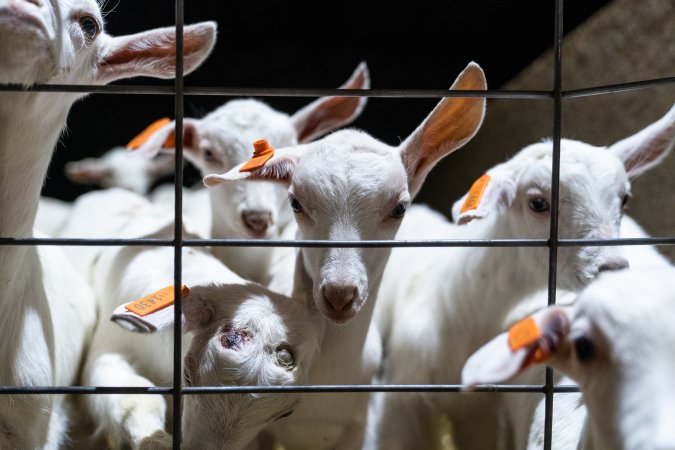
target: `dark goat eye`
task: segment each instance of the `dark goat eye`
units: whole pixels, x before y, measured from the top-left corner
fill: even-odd
[[[581,362],[587,362],[594,358],[596,352],[594,343],[586,336],[582,336],[577,338],[573,342],[577,359]]]
[[[630,198],[630,196],[629,194],[625,194],[622,198],[622,208],[626,208],[625,207],[628,202]]]
[[[290,205],[292,209],[295,213],[299,213],[303,212],[303,208],[299,201],[295,198],[294,197],[290,199]]]
[[[203,153],[204,160],[208,162],[215,162],[216,160],[215,156],[212,150],[206,149]]]
[[[279,347],[275,350],[276,356],[276,360],[278,365],[285,368],[291,368],[295,366],[295,362],[294,357],[290,350],[284,347]]]
[[[542,213],[547,211],[551,208],[547,200],[541,197],[533,197],[529,202],[529,206],[531,210],[537,213]]]
[[[405,214],[407,208],[406,204],[402,203],[398,203],[395,207],[391,212],[391,217],[396,218],[402,218]]]
[[[100,31],[99,25],[97,21],[93,17],[86,15],[79,17],[79,23],[83,33],[85,37],[88,41],[92,41],[96,38]]]

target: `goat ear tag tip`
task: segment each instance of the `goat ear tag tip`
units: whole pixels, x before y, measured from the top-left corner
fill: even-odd
[[[484,174],[474,182],[470,189],[466,199],[459,213],[464,213],[468,211],[473,210],[477,208],[484,194],[486,188],[491,178],[488,174]]]
[[[508,332],[508,340],[510,348],[514,352],[518,350],[529,346],[536,342],[542,335],[541,331],[535,321],[532,317],[527,317],[511,327]],[[535,358],[537,356],[535,352]]]
[[[127,144],[127,149],[134,150],[138,149],[144,144],[160,129],[171,122],[170,119],[165,117],[154,122],[147,127]],[[172,148],[175,144],[175,137],[172,133],[163,144],[163,148]]]
[[[274,154],[274,150],[265,139],[254,141],[253,145],[254,149],[253,157],[242,166],[239,170],[239,172],[244,172],[256,170],[264,166],[264,165]]]
[[[125,308],[129,311],[141,316],[145,316],[174,304],[174,285],[168,286],[150,295],[125,305]],[[181,287],[181,297],[184,298],[189,295],[189,288],[183,284]]]

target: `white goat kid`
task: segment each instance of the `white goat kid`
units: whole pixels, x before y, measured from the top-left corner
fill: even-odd
[[[183,337],[185,384],[192,386],[266,385],[303,384],[319,343],[320,322],[311,319],[305,306],[238,277],[212,256],[197,248],[183,251],[183,282],[190,287],[189,295],[183,299],[185,321],[183,331],[191,333]],[[100,386],[146,386],[170,384],[172,377],[173,307],[158,311],[159,319],[146,318],[157,328],[140,327],[137,321],[124,323],[118,314],[115,318],[124,328],[154,333],[148,336],[129,333],[106,320],[110,313],[123,303],[144,296],[173,283],[173,248],[137,248],[108,249],[103,252],[96,271],[95,286],[102,303],[102,314],[84,370],[85,383]],[[183,411],[183,447],[187,449],[241,449],[265,426],[292,412],[300,396],[289,394],[225,395],[186,396]],[[165,423],[171,419],[164,397],[155,395],[116,395],[112,396],[89,396],[86,400],[93,418],[109,441],[117,445],[131,444],[133,448],[170,448],[170,437],[165,431]],[[164,232],[173,230],[171,225]]]
[[[581,448],[589,450],[662,450],[675,448],[675,434],[672,425],[675,421],[675,392],[671,386],[675,364],[672,351],[675,340],[671,319],[675,314],[675,268],[664,268],[636,269],[602,274],[581,293],[574,307],[549,307],[524,320],[537,326],[533,341],[513,350],[508,342],[508,333],[502,334],[488,343],[468,360],[462,372],[462,382],[469,386],[487,383],[497,383],[512,377],[534,362],[533,354],[538,351],[538,361],[543,361],[578,382],[588,413],[584,425],[576,430],[576,442],[568,439],[565,447],[555,446],[560,437],[554,436],[554,448]],[[569,414],[574,412],[558,410],[558,414]]]
[[[279,150],[263,167],[251,172],[239,172],[241,165],[226,174],[206,176],[205,183],[211,186],[239,179],[279,181],[288,187],[291,207],[294,211],[301,239],[346,240],[393,239],[411,199],[418,192],[427,174],[440,159],[468,142],[478,130],[484,117],[485,99],[480,97],[466,98],[445,98],[409,137],[397,147],[384,144],[365,133],[353,130],[338,131],[317,142]],[[302,248],[296,260],[294,298],[303,298],[325,317],[325,332],[317,360],[310,370],[309,382],[313,384],[356,384],[369,383],[379,363],[381,351],[378,331],[369,325],[389,249],[325,248]],[[368,394],[305,396],[292,417],[272,430],[282,445],[292,449],[319,448],[354,449],[362,446],[368,401]],[[486,90],[485,76],[479,66],[472,62],[459,76],[451,88],[458,90]]]
[[[183,143],[186,159],[195,165],[203,175],[226,172],[250,158],[253,142],[265,138],[273,148],[291,146],[310,141],[335,129],[348,124],[357,118],[365,107],[367,97],[327,97],[316,100],[290,116],[254,99],[240,99],[230,101],[201,119],[186,118],[184,122]],[[223,185],[209,190],[211,208],[210,237],[226,239],[277,238],[284,228],[292,219],[285,189],[277,183],[260,182]],[[272,261],[272,249],[263,247],[241,247],[217,246],[212,249],[214,255],[242,277],[267,284],[269,280],[268,274]],[[136,153],[151,158],[161,151],[173,151],[166,143],[175,141],[174,123],[171,122],[156,132]],[[369,73],[365,63],[361,63],[340,89],[368,89],[370,85]],[[201,224],[197,223],[193,228],[202,229]],[[200,222],[199,218],[189,218],[194,221]]]
[[[174,29],[161,29],[130,36],[114,38],[102,32],[102,17],[98,4],[92,0],[56,0],[48,1],[0,0],[0,82],[30,85],[37,82],[65,84],[104,84],[120,78],[142,75],[174,77]],[[73,271],[58,248],[4,247],[0,255],[0,279],[3,287],[0,293],[0,356],[5,362],[0,368],[0,385],[48,386],[74,384],[85,341],[95,322],[95,306],[89,289]],[[0,237],[31,237],[41,188],[53,150],[73,102],[85,94],[77,93],[24,92],[2,92],[0,96],[0,201],[3,211],[0,215]],[[62,414],[62,398],[46,395],[0,397],[0,448],[58,448],[65,435],[66,417]],[[214,42],[215,24],[207,23],[186,28],[186,70],[192,70],[207,56]]]
[[[385,272],[375,317],[384,339],[386,355],[383,382],[394,384],[459,383],[462,366],[467,357],[492,335],[501,331],[505,319],[525,298],[547,287],[548,252],[546,248],[504,247],[496,248],[395,249]],[[636,176],[659,162],[671,148],[675,132],[675,115],[672,110],[660,121],[606,149],[570,140],[561,140],[561,157],[559,235],[563,238],[618,238],[623,205],[630,192],[629,177]],[[546,142],[528,146],[510,160],[487,171],[488,180],[481,197],[477,192],[478,183],[452,209],[458,223],[479,219],[464,227],[447,224],[445,232],[433,230],[440,237],[458,239],[547,238],[549,233],[552,143]],[[452,421],[457,448],[495,448],[497,436],[496,395],[468,396],[429,394],[385,393],[383,402],[378,405],[377,444],[382,448],[432,448],[431,431],[439,413],[446,413]],[[599,272],[624,268],[629,264],[620,247],[579,247],[558,249],[558,287],[575,291],[589,283]],[[404,225],[398,238],[404,239],[419,238],[421,228]]]
[[[148,193],[156,181],[163,177],[174,173],[175,165],[175,158],[171,155],[162,155],[150,160],[146,159],[132,158],[125,147],[114,147],[99,158],[91,157],[67,163],[64,169],[68,179],[75,183],[98,185],[105,188],[116,187],[124,188],[143,195]]]

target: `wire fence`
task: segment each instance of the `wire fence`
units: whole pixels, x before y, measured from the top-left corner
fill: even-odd
[[[675,77],[662,78],[564,91],[562,86],[563,0],[555,0],[554,35],[554,81],[552,90],[511,90],[457,91],[418,89],[313,89],[212,87],[185,87],[183,80],[183,50],[184,0],[175,0],[176,40],[176,75],[174,86],[129,85],[90,86],[86,85],[36,85],[29,87],[18,85],[0,85],[0,91],[80,92],[84,93],[174,96],[175,135],[182,136],[185,96],[204,95],[215,96],[298,97],[346,96],[409,98],[480,97],[518,99],[539,99],[553,102],[553,153],[550,233],[548,239],[444,240],[357,241],[218,239],[183,239],[182,219],[183,143],[181,139],[176,139],[175,188],[175,218],[174,239],[89,239],[67,238],[16,238],[0,237],[0,246],[54,245],[61,246],[170,246],[174,247],[175,322],[173,360],[173,381],[171,387],[133,387],[49,386],[40,387],[0,386],[0,395],[25,394],[72,394],[79,395],[144,394],[171,395],[173,399],[173,449],[179,449],[181,440],[181,404],[183,395],[263,393],[433,392],[442,393],[460,392],[463,386],[455,384],[413,385],[329,385],[182,387],[181,275],[183,247],[221,246],[269,247],[342,247],[367,248],[398,247],[549,247],[548,288],[548,304],[556,304],[557,251],[559,247],[634,245],[675,245],[675,237],[634,238],[626,239],[559,239],[558,232],[561,123],[563,99],[600,95],[675,84]],[[550,450],[552,440],[553,394],[580,392],[575,385],[554,385],[552,368],[546,368],[545,384],[520,385],[504,384],[478,386],[476,392],[539,393],[545,395],[545,432],[544,449]]]

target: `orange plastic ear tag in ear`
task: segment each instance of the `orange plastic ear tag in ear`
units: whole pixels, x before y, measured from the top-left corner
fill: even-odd
[[[268,141],[264,139],[261,139],[253,142],[254,150],[253,157],[242,166],[239,170],[239,172],[243,172],[252,171],[258,169],[264,165],[274,154],[274,149],[269,145]]]
[[[160,129],[171,122],[170,119],[165,117],[154,122],[147,127],[129,142],[126,147],[131,150],[135,150],[139,148],[149,140],[151,136],[155,134]],[[175,145],[175,137],[172,133],[163,144],[162,148],[173,148]]]
[[[174,304],[174,286],[173,285],[164,288],[148,296],[142,298],[126,305],[125,308],[129,311],[141,316],[145,316]],[[181,288],[181,297],[184,298],[189,295],[189,288],[184,285]]]
[[[487,174],[485,174],[474,182],[470,189],[466,199],[459,213],[463,213],[477,208],[481,200],[487,186],[491,179],[491,177]]]
[[[508,334],[508,340],[510,348],[514,352],[518,350],[529,346],[538,341],[542,335],[541,331],[536,322],[532,317],[528,317],[518,322],[509,329]]]

